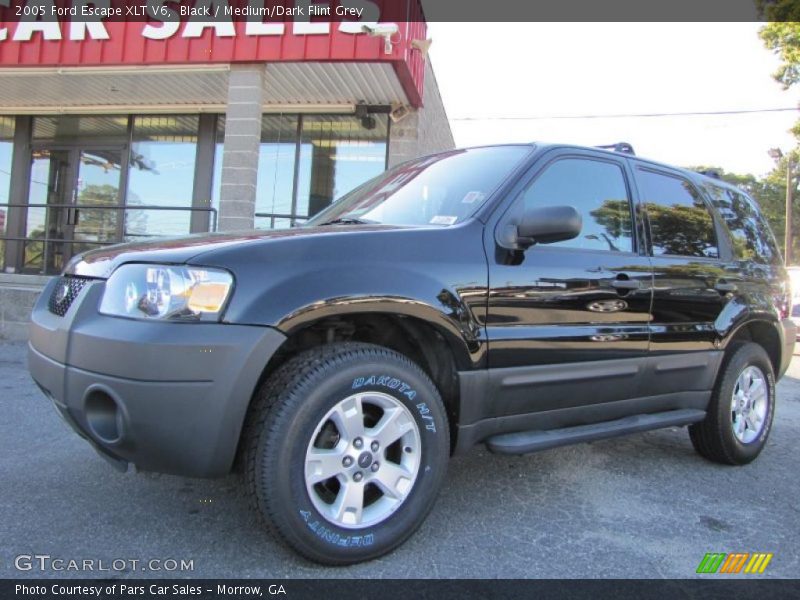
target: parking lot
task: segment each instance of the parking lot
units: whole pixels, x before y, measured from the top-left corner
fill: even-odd
[[[26,373],[24,343],[0,343],[0,480],[0,577],[54,576],[71,577],[328,577],[410,578],[444,577],[465,578],[691,577],[706,552],[773,552],[765,577],[800,577],[800,479],[797,472],[800,453],[800,356],[779,385],[778,407],[770,442],[758,461],[742,469],[708,463],[695,454],[684,429],[671,429],[518,457],[494,456],[480,446],[452,461],[447,481],[437,505],[419,532],[397,551],[376,561],[347,568],[322,568],[298,558],[259,529],[235,477],[208,481],[153,474],[122,474],[112,469],[60,421]],[[16,570],[15,556],[37,554],[66,560],[143,561],[191,560],[193,571],[141,571],[141,567],[108,572]]]

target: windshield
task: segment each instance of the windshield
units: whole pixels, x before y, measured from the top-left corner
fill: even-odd
[[[422,225],[449,226],[460,222],[470,217],[531,150],[531,145],[489,147],[450,151],[402,164],[369,181],[352,191],[307,222],[308,227],[333,223],[374,223],[418,226]]]

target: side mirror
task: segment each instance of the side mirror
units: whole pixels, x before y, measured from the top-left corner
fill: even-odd
[[[537,243],[544,244],[558,242],[575,238],[580,234],[582,227],[582,217],[573,206],[550,206],[531,209],[525,212],[517,225],[516,245],[520,248],[525,249]]]

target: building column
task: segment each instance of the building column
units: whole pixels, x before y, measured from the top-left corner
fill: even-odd
[[[233,64],[230,69],[228,88],[220,195],[220,209],[218,229],[222,231],[249,229],[254,228],[254,220],[259,149],[261,134],[262,100],[265,69],[264,64],[251,64],[237,65]]]
[[[419,156],[419,112],[414,110],[398,123],[392,123],[390,126],[388,167],[390,168],[398,164]]]

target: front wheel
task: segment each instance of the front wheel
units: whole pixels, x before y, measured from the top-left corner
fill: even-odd
[[[443,481],[449,456],[449,429],[445,411],[437,389],[422,369],[404,356],[383,347],[366,344],[344,343],[313,349],[295,357],[276,371],[257,393],[248,428],[246,443],[247,484],[257,508],[277,535],[306,558],[326,564],[347,564],[375,558],[397,547],[419,527],[433,505]]]
[[[762,347],[752,342],[738,344],[729,350],[714,389],[705,420],[689,427],[690,438],[697,452],[708,459],[722,464],[741,465],[753,461],[760,453],[765,445],[771,428],[775,407],[775,384],[772,363]]]

